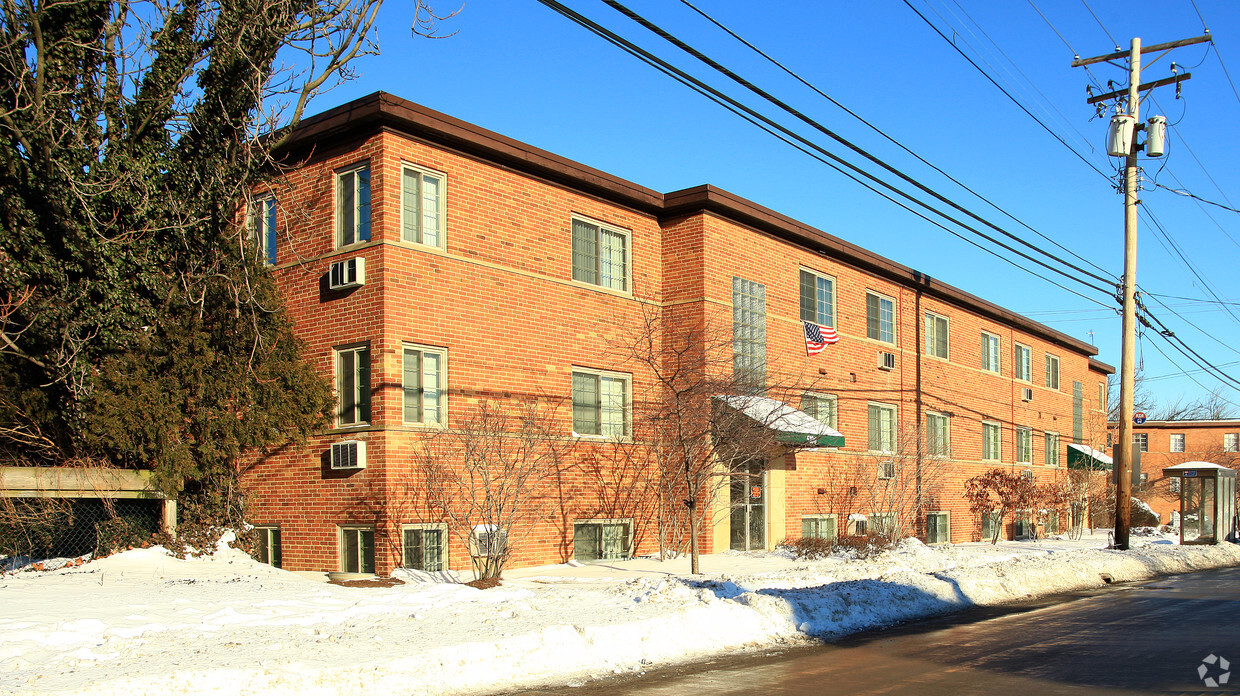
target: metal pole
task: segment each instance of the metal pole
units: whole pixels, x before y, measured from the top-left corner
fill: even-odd
[[[1126,551],[1129,547],[1131,480],[1132,435],[1134,406],[1135,367],[1136,309],[1135,297],[1137,241],[1137,206],[1138,202],[1137,167],[1138,139],[1134,130],[1131,146],[1126,158],[1124,200],[1125,239],[1124,254],[1122,341],[1119,427],[1119,440],[1114,464],[1117,470],[1114,548]],[[1133,38],[1131,42],[1128,99],[1128,112],[1139,127],[1139,99],[1141,44],[1140,38]]]

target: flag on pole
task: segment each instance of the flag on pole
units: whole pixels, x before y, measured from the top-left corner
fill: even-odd
[[[816,355],[823,351],[826,345],[838,342],[839,338],[833,328],[823,326],[807,321],[803,321],[807,355],[812,356]]]

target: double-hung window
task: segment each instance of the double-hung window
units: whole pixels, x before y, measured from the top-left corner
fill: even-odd
[[[631,535],[632,521],[625,519],[620,520],[593,520],[574,523],[574,559],[583,562],[606,560],[621,560],[631,557]]]
[[[1180,453],[1185,452],[1185,434],[1171,434],[1169,437],[1169,451],[1171,452]]]
[[[375,567],[374,529],[370,527],[363,527],[341,526],[341,556],[340,567],[342,571],[350,573],[375,573]]]
[[[894,311],[894,300],[890,298],[871,292],[867,292],[866,299],[867,323],[867,338],[889,343],[895,343]]]
[[[403,348],[403,422],[408,423],[416,423],[432,425],[444,425],[445,404],[444,377],[446,371],[446,353],[445,349],[406,344]]]
[[[275,265],[277,261],[277,243],[278,239],[277,216],[277,201],[272,195],[253,201],[249,217],[250,235],[262,260],[269,265]]]
[[[440,524],[409,524],[403,526],[403,567],[430,572],[447,570],[447,542],[445,526]]]
[[[925,315],[925,328],[926,342],[925,351],[927,355],[944,359],[949,359],[949,323],[947,317],[928,312]]]
[[[896,407],[892,405],[871,403],[868,407],[868,421],[869,431],[868,444],[871,451],[888,453],[895,451],[895,435]]]
[[[837,428],[837,398],[833,395],[828,395],[809,393],[805,393],[802,397],[800,410],[813,417],[821,423],[832,428]]]
[[[950,419],[946,414],[929,412],[926,415],[926,454],[931,457],[950,457]]]
[[[597,436],[614,439],[626,438],[629,434],[629,412],[631,401],[631,375],[575,368],[572,374],[573,418],[573,429],[575,434],[581,436]]]
[[[982,422],[982,460],[1001,460],[1001,432],[999,423],[987,422]]]
[[[574,280],[615,290],[629,291],[629,235],[627,231],[600,223],[574,217],[572,221],[572,276]]]
[[[1000,373],[1000,336],[986,332],[982,332],[981,336],[982,342],[982,369],[996,373]]]
[[[445,197],[445,178],[443,174],[405,163],[402,167],[402,190],[401,194],[402,214],[402,241],[435,247],[444,246]]]
[[[256,539],[254,550],[254,556],[259,562],[268,564],[278,568],[282,567],[282,555],[281,532],[280,527],[268,526],[255,527]]]
[[[800,317],[803,321],[807,321],[829,327],[835,327],[834,310],[834,279],[806,269],[800,269]]]
[[[370,390],[370,365],[369,346],[361,345],[336,349],[336,422],[338,426],[345,426],[369,423],[371,415]]]
[[[336,176],[337,185],[336,216],[336,238],[337,248],[370,240],[371,224],[371,171],[368,164],[340,172]]]
[[[1046,466],[1053,467],[1059,466],[1059,434],[1046,431],[1044,441],[1044,461]]]
[[[1016,427],[1016,461],[1020,463],[1032,463],[1032,429],[1027,427]]]
[[[1031,358],[1032,352],[1030,347],[1017,343],[1015,346],[1015,364],[1014,366],[1016,379],[1027,382],[1032,382],[1032,367]]]
[[[1107,411],[1107,387],[1105,383],[1098,383],[1098,403],[1097,410]]]
[[[1052,389],[1058,390],[1060,386],[1060,361],[1058,357],[1048,353],[1046,356],[1046,375],[1045,386]]]
[[[1240,434],[1236,433],[1224,433],[1224,451],[1229,452],[1235,452],[1240,451]]]
[[[766,384],[766,363],[767,333],[766,324],[765,285],[739,277],[733,277],[733,359],[734,379],[741,384],[755,387],[760,391]]]
[[[1141,452],[1148,452],[1148,433],[1134,433],[1132,443],[1134,448],[1138,449]]]
[[[837,536],[837,517],[833,515],[826,515],[817,514],[802,516],[802,538],[814,538],[834,541]]]
[[[931,512],[926,514],[926,544],[941,544],[950,542],[950,512],[942,511],[944,512]]]

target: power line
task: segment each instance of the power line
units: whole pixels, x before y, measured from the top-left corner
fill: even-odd
[[[1082,4],[1086,7],[1090,14],[1095,20],[1103,31],[1110,39],[1115,47],[1115,51],[1118,52],[1121,50],[1119,43],[1105,26],[1097,15],[1091,8],[1086,0],[1082,0]]]
[[[1153,224],[1156,235],[1166,241],[1167,245],[1182,262],[1185,266],[1200,282],[1205,290],[1216,300],[1222,303],[1222,298],[1218,296],[1210,282],[1204,277],[1167,232],[1160,221],[1147,204],[1142,206],[1142,211],[1147,219]],[[1240,318],[1226,304],[1220,304],[1236,322],[1240,324]]]

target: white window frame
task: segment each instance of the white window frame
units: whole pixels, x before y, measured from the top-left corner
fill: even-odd
[[[631,559],[634,555],[633,540],[634,522],[633,518],[584,518],[573,520],[573,535],[574,543],[573,550],[574,560],[591,563]],[[583,559],[577,558],[577,552],[576,539],[578,526],[599,526],[599,548],[600,556],[596,559]],[[605,533],[604,526],[618,526],[622,524],[625,528],[623,543],[623,555],[613,557],[603,555],[603,537]]]
[[[896,405],[892,404],[876,402],[868,402],[867,407],[867,443],[870,452],[876,453],[889,454],[894,452],[896,444],[896,429],[898,421],[898,413]],[[874,441],[873,434],[870,430],[870,409],[878,409],[880,413],[889,414],[889,425],[888,432],[883,432],[883,424],[880,416],[879,448],[873,448]]]
[[[866,322],[867,338],[895,346],[897,341],[896,322],[896,303],[894,298],[872,290],[866,290]],[[877,335],[870,335],[869,296],[877,299],[878,314],[876,331]],[[891,339],[884,338],[883,303],[885,302],[891,306],[889,310],[890,316],[888,330]]]
[[[401,384],[402,394],[401,410],[403,423],[444,427],[447,421],[447,398],[448,352],[446,348],[403,342],[401,354],[402,378]],[[418,360],[420,364],[416,410],[420,417],[411,419],[409,402],[411,387],[406,380],[406,362],[411,352],[418,354]],[[432,408],[428,408],[426,393],[428,355],[435,356],[438,366],[435,376],[437,384],[435,402]]]
[[[1178,494],[1181,492],[1181,478],[1177,476],[1173,476],[1168,479],[1169,493]]]
[[[877,533],[892,536],[895,532],[899,521],[896,512],[874,512],[868,515],[868,531],[871,533]]]
[[[1032,384],[1032,348],[1029,346],[1016,341],[1014,353],[1014,363],[1015,379]]]
[[[446,222],[447,174],[402,160],[400,182],[400,238],[403,242],[441,249],[446,249]],[[436,209],[435,214],[434,243],[425,242],[427,235],[426,216],[422,206],[425,201],[424,187],[427,176],[437,180],[439,189],[435,199]],[[406,189],[406,179],[409,174],[416,176],[417,188],[416,196],[417,207],[416,216],[411,226],[408,218],[409,206],[405,204],[409,192]]]
[[[993,537],[994,533],[993,526],[999,525],[999,538],[1002,539],[1005,531],[1004,519],[1000,515],[999,511],[992,510],[983,513],[981,523],[981,529],[982,541],[988,541]],[[990,531],[986,528],[990,526]]]
[[[278,264],[278,201],[274,194],[267,194],[253,199],[249,213],[249,231],[261,261],[267,265],[273,266]]]
[[[507,553],[508,533],[497,525],[491,524],[480,524],[473,527],[470,534],[469,543],[470,555],[476,557],[489,557]],[[493,540],[498,535],[498,544]]]
[[[1060,376],[1061,362],[1058,356],[1050,353],[1046,353],[1046,375],[1045,386],[1056,391],[1060,390]]]
[[[896,476],[896,468],[894,460],[882,460],[877,463],[877,472],[876,477],[881,480],[893,480]]]
[[[927,456],[938,458],[951,458],[951,416],[945,413],[934,411],[926,411],[926,443]],[[931,427],[931,418],[943,419],[943,436],[940,451],[936,451],[933,446],[935,438],[932,435],[935,429]]]
[[[931,311],[926,311],[924,316],[925,334],[926,339],[925,352],[928,356],[950,361],[950,320],[947,316]],[[939,355],[937,343],[940,322],[944,333],[943,348],[943,354]]]
[[[336,249],[372,241],[373,236],[374,188],[373,170],[368,160],[336,171],[333,179],[334,187],[333,193],[335,204],[334,237]],[[346,235],[344,209],[345,202],[342,193],[345,178],[353,174],[353,190],[354,202],[352,211],[353,219],[353,226]],[[363,205],[360,199],[360,190],[358,183],[362,179],[356,175],[366,171],[368,184],[366,194],[364,221],[361,213]],[[361,238],[364,231],[365,238]]]
[[[806,538],[804,533],[806,520],[812,520],[817,522],[820,532],[824,522],[831,521],[834,532],[832,536],[828,537],[819,534],[809,538],[817,538],[824,539],[831,542],[835,542],[839,537],[840,533],[837,514],[807,514],[801,516],[802,524],[802,538]]]
[[[837,314],[837,283],[834,277],[803,266],[799,268],[798,281],[799,316],[804,321],[808,321],[830,327],[835,327]],[[814,281],[812,298],[814,306],[813,316],[808,318],[804,304],[805,300],[803,293],[805,289],[801,282],[801,274],[809,274]],[[827,307],[828,321],[820,321],[819,316],[821,312],[820,308],[822,304],[818,294],[818,280],[824,280],[830,284],[830,293],[831,297]]]
[[[951,515],[950,511],[944,510],[931,511],[926,513],[927,519],[926,532],[926,544],[951,544]],[[947,524],[946,538],[938,541],[931,541],[929,531],[931,527],[928,520],[930,516],[941,516],[946,516]]]
[[[370,525],[343,524],[338,526],[339,532],[337,536],[339,545],[339,566],[342,572],[369,573],[375,573],[376,564],[375,527]],[[349,560],[346,556],[346,536],[349,532],[357,534],[357,548],[358,556],[355,560],[357,570],[349,570]],[[370,553],[370,569],[366,570],[365,546],[362,542],[363,536],[368,531],[371,536]]]
[[[1057,467],[1060,465],[1059,461],[1059,433],[1047,430],[1044,434],[1044,462],[1046,466]]]
[[[1240,451],[1240,433],[1224,433],[1223,444],[1223,448],[1225,452],[1235,452]]]
[[[1181,453],[1185,452],[1186,439],[1186,435],[1181,433],[1174,433],[1169,435],[1169,452],[1177,453]]]
[[[632,234],[630,230],[579,214],[573,214],[570,219],[570,276],[573,281],[592,288],[601,288],[606,290],[628,294],[632,293],[633,262],[632,257]],[[621,288],[603,283],[603,267],[602,240],[604,232],[620,236],[623,240],[624,268]],[[594,280],[578,277],[578,265],[576,261],[578,254],[574,247],[574,242],[578,223],[594,227],[594,241],[593,268],[588,271],[594,274]]]
[[[1098,410],[1105,411],[1107,410],[1107,384],[1104,382],[1098,384],[1099,389]]]
[[[1149,433],[1133,433],[1132,438],[1132,444],[1135,449],[1143,453],[1149,451],[1148,442]]]
[[[366,342],[338,346],[333,350],[334,364],[336,405],[335,410],[335,424],[338,429],[369,426],[373,418],[373,391],[372,387],[373,361],[371,357],[370,344]],[[351,420],[345,420],[344,389],[341,356],[346,353],[353,353],[353,403]],[[365,354],[367,366],[364,382],[360,377],[358,353]],[[361,396],[364,387],[365,393],[364,414]]]
[[[1001,337],[997,334],[987,331],[982,331],[982,361],[981,366],[983,370],[997,374],[1001,374]]]
[[[811,392],[804,392],[802,397],[800,410],[812,416],[821,423],[837,430],[838,416],[838,399],[836,395]],[[823,403],[829,404],[829,417],[826,421],[820,416]]]
[[[278,568],[282,568],[282,533],[279,525],[255,525],[254,530],[257,538],[254,549],[256,561]]]
[[[1032,428],[1025,426],[1018,426],[1016,429],[1016,457],[1015,462],[1023,464],[1032,464],[1033,458],[1033,433]]]
[[[583,438],[617,441],[629,441],[632,433],[632,393],[633,387],[631,374],[596,369],[573,365],[569,384],[573,414],[573,436]],[[623,398],[622,415],[623,419],[622,432],[618,434],[604,432],[604,407],[601,388],[605,380],[622,382]],[[578,405],[576,384],[578,375],[590,377],[595,379],[597,403],[583,405],[592,407],[599,432],[595,433],[580,432],[579,427],[582,423],[577,418]]]
[[[401,567],[406,569],[419,570],[426,572],[439,572],[449,570],[449,541],[447,525],[443,523],[403,523],[401,527]],[[440,536],[440,568],[434,569],[416,568],[410,565],[410,560],[407,553],[406,531],[438,531]],[[425,566],[425,534],[423,540],[423,552],[422,565]]]
[[[1002,428],[1000,423],[992,421],[982,421],[982,461],[1002,461]],[[993,429],[994,434],[991,451],[987,451],[987,435],[988,429]],[[993,453],[995,456],[988,456]]]

